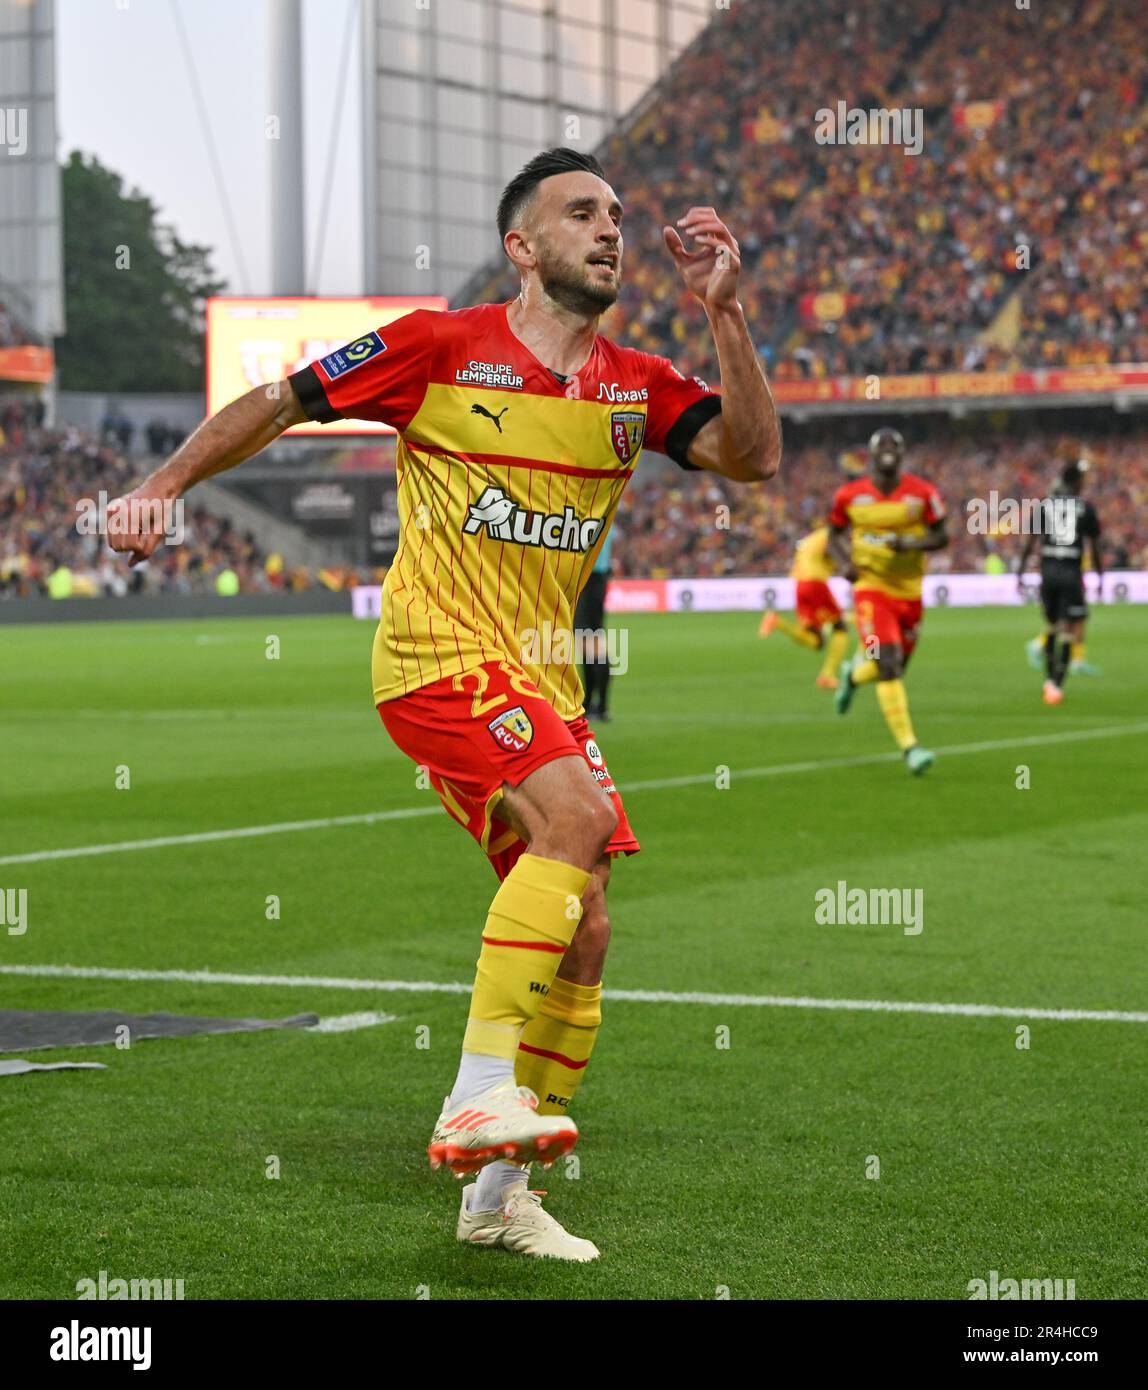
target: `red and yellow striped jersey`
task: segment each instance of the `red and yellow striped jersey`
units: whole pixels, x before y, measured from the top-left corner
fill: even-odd
[[[380,703],[492,659],[520,664],[564,720],[580,714],[582,693],[571,636],[574,606],[643,447],[666,453],[687,468],[686,450],[700,426],[720,410],[720,397],[699,380],[683,378],[666,359],[613,344],[599,334],[585,367],[564,381],[548,368],[511,332],[505,303],[447,312],[417,310],[321,359],[289,378],[308,417],[325,423],[341,417],[385,421],[398,430],[397,469],[400,541],[384,587],[372,662],[375,700]]]
[[[791,576],[798,581],[826,581],[834,574],[835,564],[827,549],[828,545],[829,527],[825,526],[810,533],[797,542]]]
[[[830,525],[837,528],[852,527],[852,559],[858,573],[854,588],[873,588],[897,598],[920,599],[927,552],[893,550],[888,542],[892,534],[924,535],[930,526],[944,518],[945,510],[941,495],[932,484],[912,474],[902,473],[894,490],[883,494],[874,480],[868,476],[846,483],[837,492],[830,515]]]

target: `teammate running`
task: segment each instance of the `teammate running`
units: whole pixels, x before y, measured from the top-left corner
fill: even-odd
[[[1042,531],[1027,537],[1018,572],[1018,586],[1024,594],[1023,578],[1032,551],[1040,545],[1041,600],[1046,620],[1045,648],[1045,678],[1042,697],[1046,705],[1057,705],[1063,701],[1063,683],[1075,660],[1083,660],[1085,627],[1089,613],[1083,581],[1084,541],[1089,541],[1093,566],[1097,576],[1097,601],[1102,597],[1103,579],[1099,519],[1092,505],[1082,497],[1083,481],[1090,468],[1086,458],[1066,465],[1041,510]]]
[[[791,575],[796,581],[795,597],[797,622],[782,618],[772,607],[766,610],[759,626],[759,636],[766,639],[777,628],[800,645],[812,650],[825,650],[825,656],[815,683],[819,688],[838,689],[839,681],[835,674],[843,658],[847,641],[847,633],[843,616],[828,584],[835,567],[833,558],[828,551],[829,528],[825,525],[804,537],[797,543]],[[824,634],[825,627],[832,628],[827,642]]]
[[[887,724],[912,774],[919,775],[934,763],[934,753],[918,745],[909,714],[902,674],[916,647],[922,615],[922,585],[927,553],[945,548],[948,543],[943,502],[937,489],[920,477],[901,471],[905,441],[896,429],[881,428],[869,440],[871,475],[843,485],[837,492],[830,516],[829,546],[842,572],[854,585],[854,610],[864,657],[855,667],[843,662],[834,704],[841,715],[848,711],[857,686],[876,681],[878,701]],[[851,549],[844,534],[852,527]]]
[[[271,388],[256,388],[207,421],[132,497],[172,500],[200,480],[235,466],[302,420],[379,419],[396,427],[401,539],[385,583],[373,657],[374,695],[383,722],[398,747],[423,766],[449,813],[478,841],[501,880],[483,931],[460,1066],[428,1146],[431,1163],[481,1177],[463,1190],[458,1239],[572,1261],[594,1259],[597,1247],[564,1231],[527,1189],[527,1165],[568,1152],[578,1135],[566,1112],[585,1073],[600,1023],[601,975],[610,931],[604,897],[613,857],[639,848],[585,713],[576,666],[536,640],[540,630],[569,635],[573,609],[644,445],[681,464],[749,483],[775,475],[782,451],[778,416],[737,296],[739,245],[711,207],[694,207],[662,235],[687,287],[704,304],[721,372],[721,395],[680,374],[665,359],[616,345],[598,334],[599,317],[618,297],[622,264],[622,206],[592,156],[555,148],[533,158],[504,189],[497,214],[504,251],[522,278],[517,300],[443,313],[417,311],[360,338]],[[161,541],[157,520],[115,538],[116,548],[145,560]]]

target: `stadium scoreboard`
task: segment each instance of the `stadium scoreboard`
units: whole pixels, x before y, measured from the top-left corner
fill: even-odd
[[[313,361],[417,309],[446,310],[447,300],[436,296],[342,297],[338,298],[298,297],[211,297],[207,302],[207,413],[211,416],[252,388],[278,382]],[[391,426],[374,422],[341,420],[325,425],[307,421],[285,432],[289,435],[341,435],[394,434]]]

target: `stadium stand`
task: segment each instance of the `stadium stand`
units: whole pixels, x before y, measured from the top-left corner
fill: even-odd
[[[370,576],[349,570],[323,570],[284,566],[279,555],[265,553],[252,531],[239,532],[230,522],[191,502],[186,509],[183,543],[163,548],[151,562],[132,571],[108,550],[102,537],[77,532],[77,502],[85,498],[96,502],[101,491],[111,500],[133,487],[140,477],[140,461],[128,461],[114,449],[73,428],[55,430],[36,427],[23,406],[11,402],[0,409],[0,598],[107,596],[137,594],[252,593],[307,589],[321,584],[329,588],[349,587]]]
[[[631,346],[672,356],[682,371],[712,378],[717,371],[700,306],[685,293],[661,244],[661,230],[693,202],[713,203],[740,236],[745,272],[744,305],[776,378],[1148,361],[1148,263],[1144,209],[1148,193],[1148,58],[1140,0],[1067,0],[1033,9],[914,0],[892,8],[878,0],[829,0],[814,10],[744,4],[704,31],[668,74],[635,123],[615,135],[600,153],[627,206],[627,262],[624,292],[605,330]],[[916,157],[893,145],[822,145],[814,139],[816,110],[845,97],[852,108],[921,109],[924,147]],[[467,300],[508,298],[517,291],[513,274],[496,262]]]

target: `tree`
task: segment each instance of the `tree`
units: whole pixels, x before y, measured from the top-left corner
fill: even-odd
[[[56,343],[56,357],[62,389],[108,392],[145,391],[202,391],[204,384],[204,305],[207,297],[222,292],[226,283],[215,280],[209,261],[211,249],[182,242],[172,227],[158,221],[158,209],[140,189],[125,190],[123,179],[96,159],[73,150],[62,172],[64,223],[64,275],[67,333]]]

